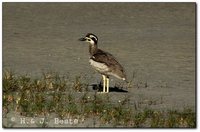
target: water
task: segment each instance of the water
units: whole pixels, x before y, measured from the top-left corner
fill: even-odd
[[[182,108],[186,106],[191,106],[195,109],[195,16],[195,3],[47,3],[3,3],[3,69],[13,69],[16,73],[23,74],[27,73],[32,76],[39,76],[42,72],[49,71],[55,71],[64,74],[70,73],[73,77],[81,74],[95,77],[90,82],[97,82],[101,78],[99,74],[95,73],[88,63],[88,44],[77,41],[79,38],[90,32],[96,34],[99,38],[99,48],[103,49],[113,54],[125,68],[128,78],[131,79],[133,73],[135,73],[135,84],[148,83],[148,89],[138,89],[134,87],[128,91],[134,101],[136,95],[141,95],[146,99],[151,99],[163,97],[164,103],[159,107],[173,107]],[[110,86],[114,85],[117,80],[113,79]]]

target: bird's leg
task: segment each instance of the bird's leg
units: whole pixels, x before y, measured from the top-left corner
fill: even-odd
[[[103,76],[103,93],[105,93],[105,89],[106,81],[106,76],[105,75],[101,75]]]
[[[109,77],[106,77],[106,79],[107,91],[105,92],[109,93]]]

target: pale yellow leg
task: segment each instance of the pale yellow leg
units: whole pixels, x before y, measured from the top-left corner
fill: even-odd
[[[109,93],[109,78],[106,78],[107,90],[106,92]]]
[[[103,76],[103,93],[105,93],[105,91],[106,79],[105,75],[101,75]]]

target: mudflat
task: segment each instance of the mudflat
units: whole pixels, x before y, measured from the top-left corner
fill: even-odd
[[[101,80],[101,76],[90,67],[88,61],[88,44],[79,42],[78,39],[88,33],[93,33],[99,37],[98,47],[113,54],[124,67],[129,80],[133,80],[133,86],[129,88],[127,93],[113,92],[109,94],[115,98],[120,98],[123,94],[129,94],[131,101],[144,100],[158,100],[162,99],[162,103],[151,106],[156,109],[181,109],[188,107],[195,109],[195,76],[196,68],[195,57],[196,53],[195,34],[195,19],[196,3],[3,3],[3,70],[8,69],[12,69],[18,74],[26,74],[37,77],[43,72],[48,71],[54,71],[63,74],[70,74],[71,76],[82,75],[87,75],[91,84],[97,83]],[[117,83],[121,81],[111,77],[111,88]]]

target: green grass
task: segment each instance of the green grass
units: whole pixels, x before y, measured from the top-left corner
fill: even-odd
[[[57,74],[44,74],[39,78],[35,79],[27,75],[16,75],[12,72],[6,70],[3,74],[3,110],[7,112],[2,116],[6,117],[6,114],[14,111],[18,113],[22,116],[31,117],[43,116],[47,117],[52,114],[56,114],[59,118],[64,119],[68,117],[78,117],[85,120],[95,117],[99,123],[102,127],[107,125],[115,127],[152,127],[157,128],[161,127],[174,128],[183,127],[196,128],[196,113],[190,109],[184,109],[183,111],[169,110],[164,110],[142,109],[138,109],[137,104],[133,103],[131,105],[129,96],[125,96],[122,100],[116,103],[116,102],[111,101],[109,94],[99,94],[95,92],[88,92],[88,85],[80,75],[76,77],[71,79],[69,77],[61,76]],[[38,127],[49,127],[45,123]],[[4,124],[3,127],[10,127]]]

